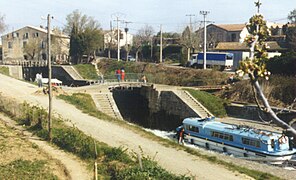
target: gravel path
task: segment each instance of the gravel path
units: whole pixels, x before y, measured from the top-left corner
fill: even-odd
[[[214,164],[187,153],[183,151],[179,151],[175,149],[166,147],[152,140],[145,138],[138,134],[130,130],[122,128],[121,126],[95,118],[83,113],[72,105],[68,104],[61,100],[54,99],[53,106],[55,114],[60,114],[65,119],[71,120],[75,125],[80,130],[102,142],[104,142],[111,146],[116,147],[122,146],[127,148],[132,151],[139,152],[139,145],[143,150],[143,152],[151,157],[156,156],[155,160],[164,168],[176,174],[185,174],[194,176],[197,179],[225,179],[229,180],[240,179],[253,179],[244,175],[231,171],[220,165]],[[0,92],[7,96],[13,97],[21,101],[25,100],[31,103],[38,104],[44,107],[48,107],[48,100],[47,96],[33,94],[38,89],[36,86],[4,76],[0,74]]]

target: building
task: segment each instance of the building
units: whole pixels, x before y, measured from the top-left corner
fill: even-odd
[[[111,44],[112,45],[117,47],[117,29],[115,29],[111,31],[105,31],[104,34],[104,49],[108,48]],[[120,47],[123,47],[127,45],[130,47],[133,45],[133,35],[128,33],[127,31],[123,31],[119,29],[119,43]]]
[[[12,32],[6,34],[2,36],[2,64],[15,64],[20,63],[24,61],[37,61],[41,62],[47,60],[47,29],[41,27],[27,26]],[[51,33],[51,50],[52,60],[56,63],[68,63],[69,47],[70,38],[57,30],[53,30]]]
[[[218,24],[220,25],[212,24],[207,25],[207,47],[208,51],[230,52],[234,54],[234,60],[233,67],[238,69],[239,62],[249,56],[250,49],[243,43],[245,38],[249,35],[246,24]],[[271,31],[271,36],[268,43],[269,48],[268,53],[268,57],[273,57],[277,55],[281,55],[281,52],[285,50],[282,46],[285,39],[285,34],[284,36],[282,31],[283,25],[279,24],[271,23],[267,23],[267,25]],[[197,32],[203,40],[203,28],[197,31]]]
[[[250,48],[244,43],[238,42],[220,42],[216,47],[214,50],[216,51],[223,52],[229,52],[234,54],[234,58],[233,67],[235,69],[239,67],[239,62],[249,57],[250,52]],[[282,51],[286,50],[285,49],[279,46],[279,44],[275,41],[268,41],[267,43],[266,41],[268,48],[269,46],[268,53],[268,58],[274,57],[275,56],[280,56]]]

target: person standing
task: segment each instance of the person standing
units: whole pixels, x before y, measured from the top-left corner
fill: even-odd
[[[42,87],[42,74],[37,73],[35,79],[36,83],[37,81],[38,87]]]
[[[125,72],[124,68],[121,68],[121,81],[124,81],[125,77]]]
[[[119,69],[116,70],[116,76],[119,83],[121,79],[121,70]]]
[[[182,128],[179,133],[179,144],[185,145],[184,144],[184,139],[185,135],[184,128]]]

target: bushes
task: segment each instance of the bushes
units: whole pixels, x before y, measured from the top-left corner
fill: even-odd
[[[267,61],[267,69],[273,74],[287,75],[289,76],[296,75],[296,52],[288,52],[290,53],[285,53],[280,56],[278,56],[274,57]]]
[[[228,103],[226,101],[219,98],[215,96],[203,91],[199,91],[190,89],[185,89],[195,98],[204,106],[215,116],[219,117],[223,117],[227,115],[224,105],[224,104]]]

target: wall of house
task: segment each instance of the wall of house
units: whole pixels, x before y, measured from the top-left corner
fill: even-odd
[[[29,43],[30,41],[34,39],[38,41],[41,47],[42,42],[46,43],[46,39],[47,37],[46,33],[44,33],[28,27],[26,27],[8,34],[2,36],[3,51],[3,61],[8,61],[23,60],[24,58],[23,48],[25,43]],[[42,59],[41,56],[42,53],[47,53],[45,48],[46,47],[42,48],[40,54],[37,54],[37,59]]]

